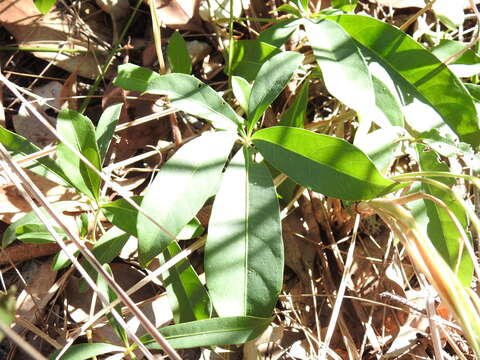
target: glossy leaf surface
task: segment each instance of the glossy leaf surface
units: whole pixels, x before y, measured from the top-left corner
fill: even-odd
[[[187,223],[196,215],[207,199],[216,193],[224,165],[230,152],[235,139],[235,135],[227,132],[217,132],[205,134],[189,142],[180,148],[167,162],[160,170],[147,191],[142,203],[142,208],[171,233],[176,236]],[[170,235],[165,232],[143,215],[139,213],[138,218],[137,229],[139,245],[139,261],[143,266],[164,249],[172,239]]]
[[[232,159],[224,175],[220,189],[215,199],[209,224],[209,231],[205,248],[205,265],[206,281],[215,309],[220,316],[236,316],[245,315],[265,317],[271,316],[282,286],[283,270],[283,247],[278,203],[271,175],[263,163],[255,163],[249,150],[243,147]]]
[[[283,90],[295,72],[302,62],[304,58],[302,54],[295,52],[282,52],[272,57],[263,64],[258,73],[252,88],[248,105],[248,130],[251,131],[257,122],[268,107],[278,96]]]
[[[95,130],[90,120],[81,114],[71,110],[62,110],[59,114],[57,120],[57,131],[68,143],[82,154],[96,169],[101,170],[101,161],[96,139]],[[99,195],[101,179],[97,174],[80,160],[71,150],[66,147],[64,143],[57,144],[57,162],[72,183],[78,190],[92,199],[97,200]]]
[[[210,318],[212,314],[212,305],[208,293],[198,277],[196,272],[191,265],[188,259],[184,259],[168,270],[162,273],[163,285],[166,288],[167,294],[175,323],[183,323],[191,321]],[[176,241],[172,241],[168,246],[159,256],[160,264],[164,264],[174,256],[181,252],[182,250]]]
[[[370,199],[393,191],[396,187],[395,183],[382,177],[370,159],[358,148],[342,139],[326,135],[314,133],[303,129],[277,126],[257,131],[252,138],[254,144],[268,162],[300,184],[328,196],[346,200],[357,200]]]
[[[357,15],[342,15],[329,17],[340,24],[357,42],[364,46],[370,56],[376,59],[393,75],[403,96],[404,106],[417,101],[423,102],[432,107],[442,117],[444,121],[462,140],[475,146],[480,144],[480,129],[477,112],[471,98],[458,78],[447,67],[425,48],[403,32],[396,28],[383,22],[369,17]]]
[[[131,64],[125,64],[118,67],[118,75],[114,81],[114,84],[128,90],[132,90],[154,94],[165,95],[169,97],[172,106],[187,113],[209,121],[218,129],[236,129],[237,125],[241,124],[242,120],[225,101],[221,98],[219,94],[210,87],[194,77],[184,74],[170,74],[161,76],[153,71]]]
[[[178,348],[188,348],[213,345],[240,344],[254,339],[260,335],[267,327],[271,322],[273,318],[262,318],[246,316],[238,316],[234,317],[229,317],[215,318],[202,320],[169,326],[159,329],[160,333],[166,338],[173,347]],[[160,349],[160,346],[152,340],[150,336],[145,336],[141,338],[149,349]]]

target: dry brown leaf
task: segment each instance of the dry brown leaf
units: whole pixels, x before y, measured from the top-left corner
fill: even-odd
[[[40,257],[56,254],[60,249],[59,245],[56,243],[41,244],[21,243],[16,243],[4,249],[0,253],[0,265],[13,263],[17,264],[22,262]]]
[[[202,24],[199,17],[198,11],[201,1],[202,0],[171,0],[167,1],[161,0],[156,0],[158,14],[161,20],[164,24],[166,26],[173,29],[188,30],[202,32],[203,30]],[[143,0],[148,4],[150,0]]]
[[[60,96],[60,101],[62,110],[63,109],[77,110],[78,108],[77,100],[73,97],[77,95],[77,72],[72,72],[65,81],[61,89]]]
[[[64,49],[84,51],[89,52],[77,53],[43,52],[33,52],[33,55],[46,61],[52,61],[54,65],[60,67],[69,72],[77,71],[80,76],[93,79],[99,74],[99,66],[98,61],[102,62],[107,54],[100,53],[108,51],[108,37],[101,35],[101,28],[77,21],[68,14],[55,9],[44,15],[40,14],[34,5],[32,0],[2,0],[0,4],[0,22],[15,38],[19,46],[26,47]],[[100,51],[94,56],[90,51]]]
[[[30,207],[13,184],[7,184],[0,187],[0,221],[11,223],[17,220],[31,210]],[[30,178],[51,203],[59,201],[76,200],[80,199],[80,195],[72,189],[69,189],[55,183],[43,177],[26,170]]]
[[[386,6],[390,6],[393,8],[407,8],[412,7],[417,8],[421,8],[425,7],[425,1],[423,0],[370,0],[370,2],[380,4],[378,5]],[[470,8],[470,0],[450,0],[453,1],[463,1],[465,9]],[[480,3],[480,0],[474,0],[475,5],[476,4]]]

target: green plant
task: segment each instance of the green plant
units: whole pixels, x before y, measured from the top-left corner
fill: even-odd
[[[260,34],[259,40],[232,41],[228,53],[230,85],[239,109],[235,110],[219,93],[189,74],[191,69],[181,36],[177,34],[167,50],[170,66],[176,73],[164,75],[130,64],[120,65],[115,84],[125,89],[167,96],[172,107],[209,122],[214,129],[186,143],[162,167],[143,198],[106,202],[100,195],[102,164],[120,112],[120,104],[107,108],[95,130],[89,119],[73,111],[61,111],[56,129],[64,141],[57,146],[57,162],[47,158],[38,159],[28,168],[63,184],[73,186],[88,199],[96,218],[102,212],[114,226],[93,244],[92,252],[108,273],[108,263],[118,254],[130,235],[137,237],[140,265],[147,266],[155,257],[164,265],[182,251],[178,241],[199,236],[204,232],[195,216],[209,199],[214,198],[208,233],[196,241],[205,245],[206,288],[186,258],[162,273],[176,324],[158,330],[176,348],[243,343],[261,334],[269,324],[282,286],[284,260],[277,186],[283,181],[291,181],[327,196],[342,199],[363,214],[378,213],[406,248],[418,270],[425,274],[460,323],[475,352],[480,355],[480,317],[476,297],[467,291],[477,259],[470,256],[470,221],[476,233],[480,231],[479,221],[467,205],[452,192],[453,178],[462,177],[478,185],[478,177],[449,174],[449,167],[439,157],[461,156],[468,167],[478,170],[478,157],[475,151],[480,142],[480,129],[474,100],[457,76],[431,52],[397,28],[366,16],[340,14],[336,9],[313,14],[304,0],[278,8],[293,15],[292,19],[278,22]],[[304,129],[310,81],[322,81],[331,94],[358,114],[359,124],[352,144],[341,138]],[[55,240],[36,214],[28,214],[4,232],[3,247],[15,240],[42,242]],[[296,74],[300,73],[303,83],[294,102],[282,115],[278,126],[262,129],[259,124],[265,112]],[[65,356],[83,353],[89,357],[113,351],[131,352],[137,345],[130,343],[118,319],[112,315],[109,319],[125,347],[113,347],[107,344],[82,344],[71,348]],[[415,155],[420,171],[385,177],[394,155],[401,145]],[[309,61],[301,53],[279,49],[298,27],[304,27],[315,62]],[[0,141],[16,154],[27,155],[40,150],[22,138],[0,127]],[[119,304],[104,278],[97,276],[97,285],[109,303]],[[85,241],[94,241],[95,231],[89,232],[84,220],[78,230]],[[150,334],[140,339],[149,349],[162,347]],[[56,269],[68,265],[71,259],[59,254],[55,262]],[[335,1],[334,5],[345,10],[351,9],[352,1]],[[96,278],[96,269],[84,262],[87,272]],[[267,163],[283,174],[274,179]],[[82,154],[90,165],[77,157],[72,147]],[[63,229],[57,228],[58,235],[69,236]]]

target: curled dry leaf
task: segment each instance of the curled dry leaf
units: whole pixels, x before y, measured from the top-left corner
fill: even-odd
[[[16,39],[18,46],[32,48],[48,48],[54,50],[50,52],[31,52],[35,56],[46,61],[50,61],[55,65],[69,72],[77,72],[80,76],[93,79],[99,74],[99,66],[105,58],[109,45],[106,36],[101,36],[101,30],[92,24],[84,23],[68,14],[55,9],[44,15],[38,12],[32,0],[5,0],[0,2],[0,22]],[[68,52],[60,52],[64,49]],[[93,51],[98,52],[93,55]]]

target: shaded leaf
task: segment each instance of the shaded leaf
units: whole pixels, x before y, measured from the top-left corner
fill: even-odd
[[[122,104],[114,104],[105,109],[100,118],[95,131],[96,141],[98,146],[100,157],[103,162],[107,153],[110,143],[114,134],[117,123],[119,119],[122,108]]]
[[[169,40],[167,47],[167,55],[168,59],[172,72],[177,73],[191,74],[192,70],[192,62],[189,54],[187,49],[186,42],[178,31],[177,31],[172,34]]]
[[[277,126],[258,131],[252,136],[253,142],[268,162],[300,184],[328,196],[346,200],[358,200],[369,199],[384,195],[397,189],[400,185],[382,177],[370,159],[356,147],[342,139],[326,135],[314,133],[303,129]]]
[[[268,170],[264,164],[254,162],[251,150],[243,148],[232,159],[225,173],[213,206],[209,224],[209,231],[205,248],[205,270],[207,286],[215,308],[219,316],[237,316],[244,315],[266,317],[271,316],[282,286],[283,270],[283,248],[279,208],[273,181]]]
[[[379,110],[380,109],[377,116],[372,118],[378,125],[382,127],[386,127],[387,125],[403,127],[404,125],[404,117],[403,112],[401,106],[397,100],[396,96],[392,93],[388,86],[379,78],[373,75],[372,74],[372,79],[375,92],[375,103]],[[385,123],[382,119],[385,119],[389,122]]]
[[[142,203],[142,208],[160,224],[172,234],[176,236],[189,221],[196,215],[207,199],[216,193],[223,168],[235,139],[235,134],[224,132],[218,132],[204,134],[181,147],[167,162],[161,169],[148,189]],[[143,215],[138,215],[137,229],[139,245],[139,262],[144,265],[161,252],[172,240],[171,236]]]
[[[196,272],[191,265],[187,258],[179,262],[173,267],[162,273],[163,284],[166,289],[170,305],[172,310],[175,323],[183,323],[191,321],[210,318],[212,314],[212,305],[208,293],[198,277]],[[159,256],[160,264],[164,264],[174,256],[181,252],[182,250],[176,241],[172,241],[168,246]]]
[[[57,131],[68,143],[82,154],[96,169],[101,170],[101,161],[93,125],[89,119],[81,114],[71,110],[63,110],[58,114],[57,125]],[[72,184],[81,192],[94,200],[98,200],[101,180],[99,176],[79,159],[71,150],[66,147],[64,143],[57,144],[57,162],[69,179]]]
[[[231,80],[232,88],[235,97],[244,111],[248,113],[248,101],[250,96],[251,90],[251,86],[244,78],[237,76],[232,76]]]
[[[264,331],[271,322],[273,318],[262,318],[246,316],[237,316],[235,317],[225,317],[208,319],[169,326],[159,329],[160,333],[164,336],[174,348],[188,348],[213,345],[241,344],[256,338]],[[148,335],[141,338],[148,348],[153,349],[160,349],[160,346],[151,339],[151,336]]]
[[[248,81],[253,81],[255,78],[260,68],[264,62],[276,54],[280,53],[280,49],[272,45],[256,40],[234,40],[233,45],[231,49],[233,52],[232,67],[231,74],[242,77]],[[229,72],[228,67],[225,71],[228,75]]]
[[[85,360],[93,357],[112,352],[124,352],[126,349],[123,347],[118,346],[105,343],[85,343],[73,345],[62,355],[61,360]],[[55,359],[57,355],[60,351],[55,351],[50,357],[51,360]]]
[[[307,78],[304,82],[299,91],[295,95],[295,99],[293,103],[282,116],[279,125],[303,128],[306,115],[308,100],[309,83]]]
[[[257,122],[268,107],[278,96],[283,90],[303,60],[304,56],[296,52],[283,52],[274,56],[265,62],[261,67],[254,82],[249,99],[248,108],[248,131],[251,132]]]
[[[285,19],[287,20],[282,20],[275,24],[269,27],[265,30],[261,32],[258,38],[259,41],[278,47],[284,44],[297,29],[300,23],[299,19]]]
[[[161,76],[153,71],[130,64],[125,64],[118,67],[118,75],[114,81],[115,85],[128,90],[132,90],[154,94],[166,95],[170,98],[172,106],[181,110],[187,113],[209,121],[218,129],[236,129],[243,121],[225,101],[213,89],[194,77],[184,74],[169,74]]]

